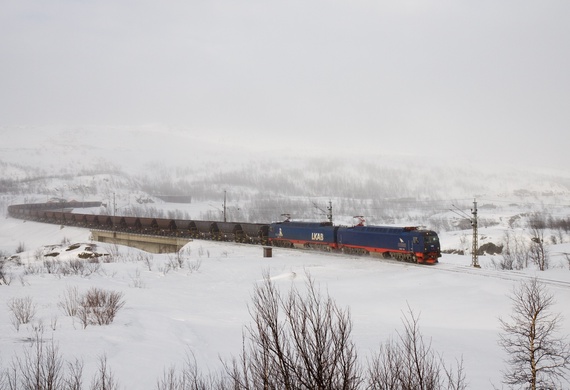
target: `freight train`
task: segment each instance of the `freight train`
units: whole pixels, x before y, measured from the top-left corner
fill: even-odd
[[[132,233],[216,240],[294,248],[304,248],[358,255],[369,255],[422,264],[436,264],[441,255],[438,235],[434,231],[412,227],[366,226],[362,224],[350,227],[344,226],[335,226],[329,222],[294,222],[288,221],[272,223],[247,223],[115,216],[75,213],[71,211],[76,208],[100,207],[102,202],[68,202],[64,203],[43,203],[12,205],[8,206],[8,212],[11,217],[42,222],[82,227],[93,229],[105,229]]]

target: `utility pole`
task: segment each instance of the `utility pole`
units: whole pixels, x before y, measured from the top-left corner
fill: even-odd
[[[474,198],[474,206],[472,212],[473,218],[471,219],[471,223],[473,228],[472,251],[472,267],[477,268],[481,268],[478,261],[478,232],[477,209],[477,202]]]
[[[474,205],[471,211],[472,217],[471,217],[460,209],[457,206],[453,205],[457,210],[449,209],[453,212],[465,219],[470,220],[473,230],[472,247],[471,251],[472,255],[472,267],[477,268],[481,268],[478,261],[478,231],[477,208],[477,202],[474,198]]]

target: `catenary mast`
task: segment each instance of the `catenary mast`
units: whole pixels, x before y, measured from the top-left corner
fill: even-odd
[[[474,206],[472,212],[473,217],[471,220],[473,230],[472,249],[472,266],[476,268],[480,268],[478,260],[478,232],[477,209],[477,202],[474,198]]]

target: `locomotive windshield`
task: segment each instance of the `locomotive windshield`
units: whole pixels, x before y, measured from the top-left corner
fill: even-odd
[[[427,243],[435,244],[439,242],[438,236],[434,235],[426,235],[424,239],[424,242]]]

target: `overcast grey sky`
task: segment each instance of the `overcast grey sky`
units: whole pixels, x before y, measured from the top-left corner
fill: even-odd
[[[476,156],[483,159],[528,163],[536,155],[549,165],[570,163],[570,1],[484,0],[471,1],[289,0],[285,1],[187,0],[0,0],[0,125],[140,125],[155,123],[184,128],[189,132],[204,132],[269,144],[282,143],[289,147],[318,143],[323,147],[374,150],[381,152],[441,154],[451,151],[457,156]]]

